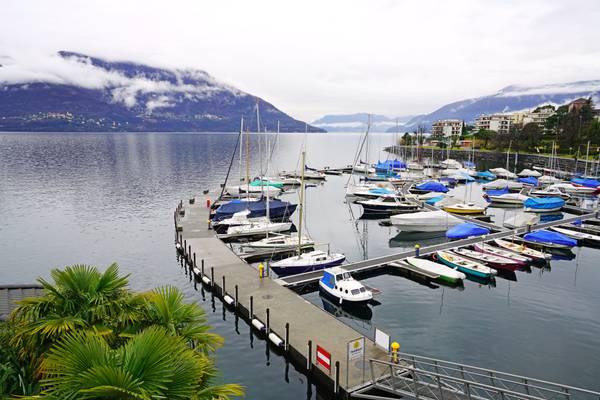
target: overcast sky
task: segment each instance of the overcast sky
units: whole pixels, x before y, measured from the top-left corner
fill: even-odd
[[[0,9],[0,57],[41,68],[46,64],[39,60],[59,50],[70,50],[113,59],[131,60],[167,67],[190,67],[204,70],[220,80],[268,100],[292,116],[311,121],[325,114],[360,112],[380,113],[393,116],[428,112],[451,101],[493,93],[510,84],[540,84],[600,78],[600,0],[498,0],[406,1],[292,0],[132,1],[3,0]]]

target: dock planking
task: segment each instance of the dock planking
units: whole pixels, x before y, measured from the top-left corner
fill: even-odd
[[[312,343],[311,367],[313,371],[320,371],[320,377],[332,385],[335,378],[335,364],[339,361],[339,385],[341,390],[348,392],[365,384],[365,371],[357,366],[354,361],[350,363],[351,367],[347,369],[346,363],[348,342],[364,336],[359,332],[339,321],[335,317],[304,299],[293,291],[267,277],[259,278],[258,271],[236,255],[229,247],[216,237],[215,231],[209,229],[208,220],[209,210],[202,201],[183,205],[183,215],[179,212],[174,213],[178,239],[185,248],[186,258],[192,262],[196,260],[196,269],[200,270],[204,264],[204,275],[213,279],[213,292],[222,296],[227,294],[234,299],[237,286],[238,307],[250,315],[250,308],[254,316],[266,325],[268,312],[268,328],[281,338],[285,338],[286,324],[289,324],[289,347],[304,363],[308,354],[308,342]],[[384,360],[389,357],[387,353],[375,345],[370,338],[365,337],[365,360],[376,359]],[[317,344],[331,354],[331,371],[327,370],[316,361],[316,348]]]

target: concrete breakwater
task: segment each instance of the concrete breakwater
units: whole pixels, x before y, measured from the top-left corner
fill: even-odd
[[[474,156],[476,161],[480,162],[482,161],[501,167],[506,165],[506,152],[493,152],[464,149],[455,149],[451,150],[441,149],[423,149],[423,158],[431,159],[433,153],[433,162],[439,162],[447,158],[455,159],[461,161],[467,161]],[[518,167],[530,168],[534,166],[541,167],[549,167],[550,163],[549,157],[545,155],[527,154],[522,153],[518,154],[512,152],[509,156],[509,162],[512,167],[517,159]],[[559,170],[573,172],[584,172],[586,168],[586,161],[563,157],[557,157],[554,163],[554,168]],[[405,152],[410,152],[410,147],[395,145],[384,148],[386,152],[398,155]],[[587,161],[587,168],[588,174],[596,173],[598,167],[596,161]]]

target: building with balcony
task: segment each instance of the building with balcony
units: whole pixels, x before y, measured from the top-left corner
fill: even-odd
[[[489,115],[482,115],[475,120],[476,129],[479,130],[483,129],[486,130],[494,131],[498,133],[509,133],[510,128],[512,121],[512,114],[491,114]]]
[[[463,128],[463,121],[456,119],[445,119],[436,121],[432,124],[431,133],[432,137],[445,137],[460,136],[462,132]]]

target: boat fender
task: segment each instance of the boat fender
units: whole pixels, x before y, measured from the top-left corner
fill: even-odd
[[[234,299],[230,296],[227,293],[223,298],[223,299],[228,305],[232,305],[234,303]]]
[[[277,335],[275,333],[271,332],[268,336],[269,340],[276,346],[279,347],[283,347],[284,343],[283,339],[282,339]]]
[[[257,330],[261,332],[265,332],[266,331],[266,327],[265,326],[261,321],[256,318],[255,318],[253,319],[252,320],[252,324]]]
[[[339,305],[342,305],[343,299],[344,298],[340,298],[339,301]]]
[[[193,271],[196,276],[200,276],[201,275],[201,271],[196,267],[195,268],[194,266]]]
[[[203,276],[202,277],[202,282],[206,284],[206,285],[210,285],[211,282],[209,277],[205,275]]]
[[[182,249],[182,247],[180,243],[176,243],[176,244],[175,246],[178,251]]]

